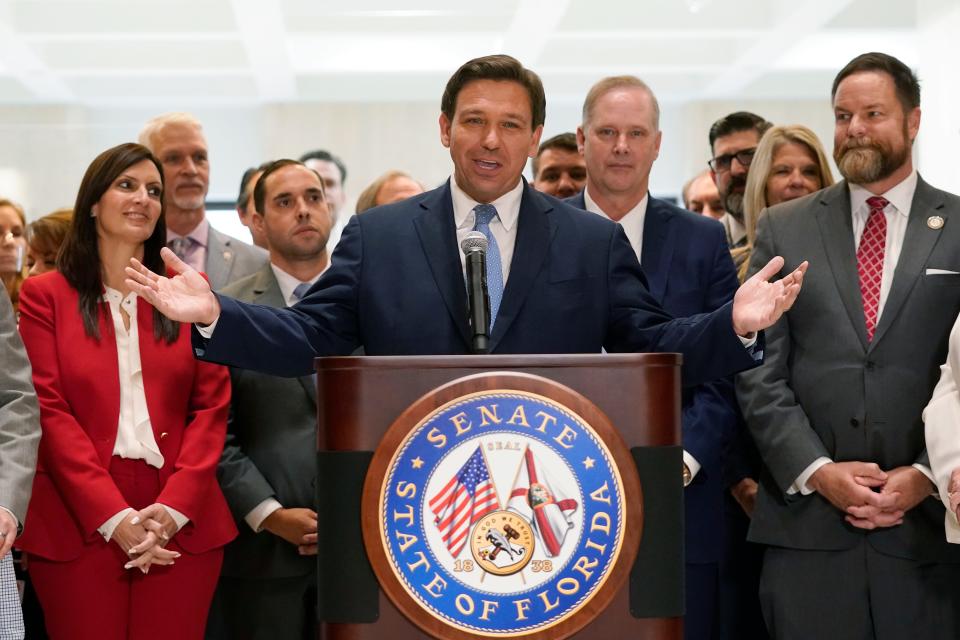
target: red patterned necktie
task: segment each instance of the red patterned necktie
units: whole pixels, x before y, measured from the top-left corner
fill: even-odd
[[[868,342],[872,340],[877,323],[886,239],[887,223],[883,208],[889,203],[884,197],[874,196],[865,200],[871,209],[857,251],[857,258],[860,290],[862,299]]]

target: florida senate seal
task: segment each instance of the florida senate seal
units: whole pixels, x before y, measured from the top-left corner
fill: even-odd
[[[635,549],[623,554],[628,511],[640,509],[639,495],[629,505],[620,467],[610,449],[619,447],[619,460],[629,459],[621,440],[607,424],[608,442],[585,419],[557,400],[521,389],[502,388],[464,394],[427,411],[392,444],[393,450],[376,454],[388,460],[382,472],[373,463],[366,484],[376,483],[377,532],[364,531],[371,557],[383,557],[390,570],[377,573],[389,596],[417,623],[421,612],[443,623],[453,637],[492,637],[537,636],[550,629],[564,637],[590,620],[571,623],[600,592],[623,555],[633,557]],[[628,471],[635,474],[631,460]]]

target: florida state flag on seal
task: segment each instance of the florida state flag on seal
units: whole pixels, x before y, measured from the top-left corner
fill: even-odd
[[[576,500],[567,498],[557,493],[554,488],[556,485],[550,481],[547,468],[538,462],[532,450],[527,446],[507,504],[507,509],[517,512],[531,522],[544,545],[547,555],[554,557],[559,554],[566,534],[574,525],[567,516],[578,508]]]

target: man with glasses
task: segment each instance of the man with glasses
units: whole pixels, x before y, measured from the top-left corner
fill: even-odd
[[[742,111],[732,113],[716,121],[710,128],[709,139],[712,155],[709,165],[712,177],[717,186],[726,215],[721,221],[727,229],[728,241],[732,249],[744,246],[746,242],[746,231],[743,218],[743,199],[749,167],[760,138],[773,124],[756,114]]]
[[[757,596],[762,558],[762,548],[746,539],[757,491],[760,468],[759,455],[741,418],[725,456],[723,484],[727,487],[723,504],[724,547],[721,553],[719,618],[724,637],[762,639],[766,637]],[[726,214],[719,220],[726,230],[728,242],[738,262],[748,255],[737,250],[745,246],[747,240],[744,222],[743,200],[749,168],[760,139],[773,124],[753,112],[739,111],[724,116],[711,126],[709,135],[712,157],[708,164]]]

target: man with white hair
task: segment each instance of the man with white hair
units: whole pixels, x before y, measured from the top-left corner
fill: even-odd
[[[179,257],[196,270],[206,273],[212,289],[217,290],[230,283],[258,271],[267,261],[267,253],[218,231],[211,226],[205,215],[205,201],[209,185],[209,165],[207,145],[200,123],[192,115],[185,113],[166,113],[152,119],[145,126],[139,136],[140,143],[149,148],[161,163],[164,174],[164,199],[167,230],[167,244]]]

